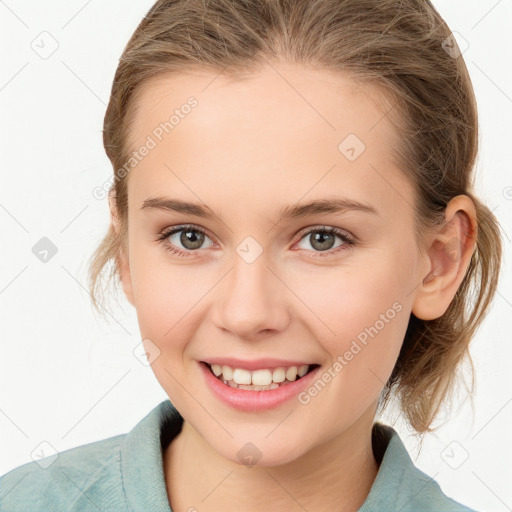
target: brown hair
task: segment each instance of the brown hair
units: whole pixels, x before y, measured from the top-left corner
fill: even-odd
[[[368,84],[375,84],[393,102],[388,119],[396,118],[400,131],[400,145],[394,152],[401,169],[415,186],[415,225],[419,244],[425,230],[441,226],[444,221],[444,210],[450,199],[460,194],[467,194],[475,203],[477,215],[477,244],[464,279],[447,311],[438,319],[423,322],[412,314],[398,360],[379,400],[379,407],[384,408],[391,396],[397,397],[407,420],[418,434],[432,431],[431,424],[455,386],[456,371],[466,355],[471,363],[471,376],[474,381],[474,367],[467,347],[486,314],[496,291],[501,262],[502,245],[498,223],[494,215],[473,193],[474,179],[473,173],[478,147],[478,127],[476,101],[467,69],[447,25],[428,0],[161,0],[156,2],[140,23],[128,43],[118,64],[104,121],[103,139],[106,152],[113,166],[115,179],[112,188],[123,228],[117,236],[112,226],[92,256],[89,269],[90,286],[93,303],[99,312],[99,296],[107,288],[102,285],[105,266],[112,263],[107,283],[118,275],[118,257],[126,248],[127,206],[127,174],[121,170],[129,158],[129,121],[135,107],[135,95],[148,80],[164,73],[203,69],[239,76],[252,72],[267,61],[280,59],[321,69],[346,72]]]

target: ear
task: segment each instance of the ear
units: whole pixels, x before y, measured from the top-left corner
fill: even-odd
[[[127,255],[124,252],[122,246],[119,253],[116,257],[116,263],[119,270],[119,276],[122,283],[123,289],[128,301],[135,307],[130,269]],[[115,196],[115,191],[112,187],[108,194],[109,206],[111,217],[111,223],[114,230],[119,237],[121,229],[121,222],[116,203]]]
[[[430,263],[430,271],[416,291],[412,312],[417,318],[425,320],[432,320],[440,317],[445,313],[453,299],[467,271],[471,258],[476,246],[477,222],[475,205],[471,198],[465,195],[460,195],[453,198],[448,204],[445,210],[445,222],[440,230],[429,237],[428,252]]]

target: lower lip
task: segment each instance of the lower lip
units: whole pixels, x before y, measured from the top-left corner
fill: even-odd
[[[233,388],[224,383],[212,374],[208,365],[203,362],[199,362],[200,367],[208,386],[216,397],[226,404],[239,410],[249,412],[265,410],[275,408],[281,405],[285,402],[295,397],[302,391],[309,386],[320,369],[320,366],[315,369],[301,378],[275,389],[266,391],[256,391]]]

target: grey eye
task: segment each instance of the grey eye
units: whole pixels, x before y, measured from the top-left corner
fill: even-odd
[[[176,237],[184,249],[192,251],[197,249],[204,248],[208,247],[201,247],[207,237],[208,238],[206,234],[199,230],[194,228],[181,228],[168,235],[169,242],[181,249],[181,246],[176,242]],[[173,237],[175,238],[173,241]]]
[[[334,248],[344,244],[345,242],[341,237],[341,236],[333,232],[323,229],[317,229],[311,231],[304,236],[300,243],[307,241],[310,243],[311,247],[317,251],[326,251]],[[335,246],[335,238],[338,238],[343,242]],[[302,249],[311,250],[306,247],[300,247]]]

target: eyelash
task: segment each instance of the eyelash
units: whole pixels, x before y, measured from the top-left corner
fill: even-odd
[[[344,250],[347,250],[356,245],[355,239],[351,237],[344,232],[337,228],[325,226],[316,226],[300,233],[296,242],[299,242],[309,234],[316,232],[331,234],[338,236],[344,243],[344,244],[328,251],[311,251],[317,254],[313,257],[324,257],[332,255]],[[168,237],[176,233],[183,231],[195,231],[210,238],[205,231],[193,225],[181,225],[168,230],[164,230],[158,235],[157,239],[166,249],[180,258],[188,258],[190,253],[198,252],[198,250],[190,250],[186,251],[175,247],[167,241]]]

